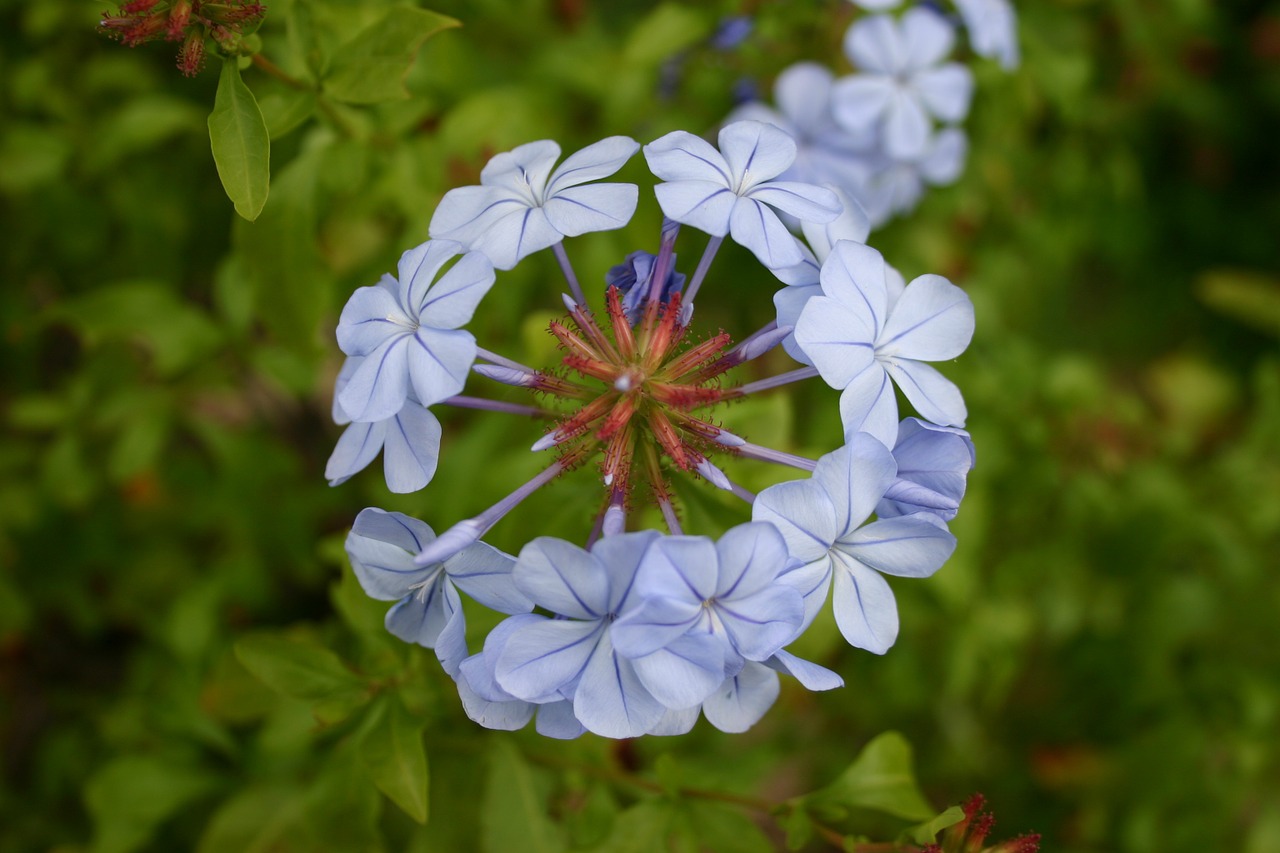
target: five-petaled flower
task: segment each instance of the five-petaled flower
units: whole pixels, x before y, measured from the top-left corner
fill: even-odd
[[[826,188],[797,182],[772,180],[790,168],[797,156],[797,144],[787,133],[773,125],[755,121],[740,121],[726,126],[719,132],[719,152],[704,140],[684,131],[674,131],[643,147],[652,172],[665,181],[654,189],[665,216],[720,238],[727,235],[751,251],[770,269],[793,266],[805,259],[774,207],[803,221],[828,222],[838,217],[842,207],[834,193]]]
[[[899,21],[888,15],[877,15],[858,20],[847,31],[844,44],[849,59],[860,72],[837,81],[833,91],[833,109],[836,120],[853,132],[862,132],[871,127],[882,126],[885,152],[895,159],[914,159],[924,153],[929,137],[931,115],[944,122],[960,121],[967,114],[973,87],[972,72],[958,63],[939,64],[953,49],[955,29],[938,13],[920,6],[906,12]]]
[[[338,345],[348,356],[363,357],[337,398],[347,417],[356,422],[376,422],[395,416],[403,407],[412,387],[419,403],[427,407],[460,392],[477,353],[474,336],[458,328],[470,320],[480,300],[494,283],[493,265],[482,253],[469,252],[433,283],[440,270],[462,250],[457,243],[436,240],[405,252],[398,263],[399,280],[385,274],[377,285],[357,289],[342,312],[337,330]]]
[[[466,657],[465,622],[458,589],[485,606],[509,614],[528,612],[533,605],[511,582],[513,559],[484,543],[477,543],[443,562],[421,567],[414,565],[413,558],[435,535],[427,524],[402,514],[368,507],[358,515],[346,542],[347,554],[363,590],[373,599],[398,602],[386,613],[386,627],[393,636],[434,649],[447,673],[456,674],[461,661]]]
[[[908,577],[925,577],[934,573],[951,555],[957,541],[936,514],[922,512],[865,523],[898,474],[893,456],[883,444],[868,435],[858,434],[846,446],[819,459],[810,479],[777,484],[759,493],[753,507],[753,519],[773,523],[785,538],[789,553],[804,564],[783,576],[805,597],[805,628],[824,603],[834,578],[833,609],[839,629],[850,644],[882,655],[896,640],[899,624],[894,594],[880,573]]]
[[[561,242],[563,238],[623,227],[633,215],[638,199],[638,188],[634,184],[617,183],[585,184],[616,173],[640,147],[629,137],[614,135],[574,153],[552,171],[562,149],[551,139],[528,143],[493,158],[481,172],[481,185],[451,189],[442,199],[429,225],[432,238],[453,240],[488,256],[498,270],[509,270],[527,255]]]
[[[810,298],[800,315],[795,330],[796,341],[828,384],[841,391],[840,408],[847,440],[860,432],[868,432],[887,446],[893,446],[900,420],[892,383],[896,383],[923,418],[941,425],[963,426],[967,413],[962,396],[954,384],[926,362],[955,358],[967,348],[974,330],[973,305],[965,293],[939,275],[922,275],[899,291],[880,252],[862,244],[842,240],[821,267],[822,295]]]

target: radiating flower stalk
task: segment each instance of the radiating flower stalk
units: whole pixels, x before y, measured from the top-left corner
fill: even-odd
[[[701,717],[724,731],[745,731],[763,715],[779,694],[779,672],[816,691],[839,687],[840,675],[786,651],[830,599],[838,627],[852,646],[883,654],[899,633],[896,603],[884,576],[924,577],[939,569],[956,546],[946,523],[955,516],[974,457],[958,389],[926,362],[952,359],[966,347],[973,330],[972,304],[960,289],[936,275],[905,283],[865,241],[868,217],[846,196],[815,184],[775,180],[796,160],[796,143],[774,125],[744,120],[721,130],[718,147],[679,130],[643,147],[665,219],[656,254],[638,250],[607,272],[604,288],[582,287],[564,244],[567,237],[625,226],[639,202],[636,185],[598,182],[617,172],[641,146],[626,137],[610,137],[556,164],[560,148],[551,140],[531,143],[494,157],[481,173],[481,184],[446,193],[430,224],[431,240],[403,254],[396,275],[356,291],[342,313],[336,336],[347,358],[335,390],[334,419],[348,424],[325,473],[337,485],[383,453],[388,486],[403,493],[426,487],[440,462],[443,431],[431,409],[443,405],[544,417],[547,425],[530,450],[550,457],[543,470],[475,517],[457,521],[439,535],[415,518],[371,508],[359,514],[347,550],[366,592],[396,603],[386,621],[395,636],[435,649],[469,716],[487,727],[513,730],[532,720],[545,736],[680,734]],[[535,369],[479,344],[465,328],[502,271],[549,247],[565,275],[565,316],[548,327],[561,352],[560,364]],[[844,429],[819,460],[756,444],[723,428],[717,410],[727,401],[797,382],[824,382],[837,392]],[[777,318],[736,342],[722,329],[696,335],[697,302],[726,295],[712,268],[726,238],[748,249],[780,282]],[[601,498],[586,510],[578,542],[540,535],[509,556],[482,541],[507,515],[569,475],[597,478]],[[750,506],[752,520],[713,537],[684,529],[674,480],[682,476],[733,494]],[[754,493],[731,480],[716,460],[733,457],[788,468],[800,478]],[[726,374],[781,345],[802,364],[778,375],[734,386]],[[461,594],[508,615],[475,650],[467,648]],[[529,405],[461,393],[471,373],[531,392]],[[690,277],[678,271],[677,239],[692,228],[710,236]],[[894,382],[922,417],[899,420]],[[803,240],[786,228],[783,215],[799,223]],[[651,518],[661,518],[664,530],[643,529]]]

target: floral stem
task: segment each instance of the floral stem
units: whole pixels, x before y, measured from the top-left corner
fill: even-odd
[[[455,524],[426,546],[415,558],[415,564],[421,566],[444,561],[474,543],[523,500],[556,477],[569,466],[558,459],[541,472],[477,516]]]
[[[713,236],[708,243],[700,260],[686,293],[685,300],[687,304],[692,305],[697,293],[724,238],[720,236]]]
[[[442,401],[443,403],[461,408],[484,410],[536,417],[554,417],[553,413],[533,406],[461,395],[456,395]]]
[[[776,450],[747,442],[734,446],[734,450],[740,456],[751,459],[785,465],[807,471],[813,471],[816,466],[816,461],[800,456]]]
[[[818,376],[819,374],[815,367],[806,367],[791,371],[772,377],[743,385],[725,392],[725,398],[730,399],[782,386],[794,382]]]
[[[251,63],[264,72],[291,87],[298,90],[307,91],[312,90],[313,86],[289,74],[263,55],[259,53],[252,55]]]
[[[477,346],[476,351],[478,357],[495,364],[501,365],[515,370],[531,374],[535,372],[534,370],[517,362]]]
[[[553,245],[553,251],[565,277],[574,299],[580,305],[585,305],[586,300],[581,287],[563,245],[563,240]]]

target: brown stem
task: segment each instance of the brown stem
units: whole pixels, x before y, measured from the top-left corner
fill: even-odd
[[[310,90],[314,87],[286,72],[263,55],[259,53],[253,55],[251,59],[252,64],[269,75],[279,80],[292,88],[300,90]]]

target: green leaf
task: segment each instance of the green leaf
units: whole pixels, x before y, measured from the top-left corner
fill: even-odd
[[[449,17],[417,8],[398,6],[389,10],[383,19],[363,30],[334,53],[324,83],[325,92],[334,98],[348,103],[367,104],[409,98],[404,81],[421,45],[430,37],[444,29],[459,26],[459,22]]]
[[[315,113],[317,105],[316,95],[313,91],[290,89],[286,89],[264,96],[260,102],[260,109],[271,140],[279,139],[298,127]]]
[[[509,740],[495,740],[489,754],[489,770],[481,814],[481,834],[482,850],[486,853],[507,853],[517,849],[523,853],[552,853],[566,849],[556,826],[548,815],[546,794],[516,747]]]
[[[747,815],[737,808],[718,803],[693,800],[682,802],[683,807],[682,822],[686,834],[696,841],[696,850],[732,850],[736,853],[769,853],[777,848]]]
[[[304,822],[304,803],[300,792],[292,788],[258,787],[245,790],[223,804],[209,822],[198,844],[197,853],[222,853],[227,850],[242,853],[300,853],[308,849],[305,842],[300,839]]]
[[[851,810],[859,808],[870,809],[912,821],[928,820],[936,813],[920,791],[911,768],[911,746],[900,733],[890,731],[877,736],[862,751],[852,764],[831,785],[803,798],[810,809],[833,820],[844,820]]]
[[[624,60],[629,64],[643,66],[654,66],[673,54],[702,40],[711,30],[711,19],[703,12],[696,9],[672,3],[664,3],[652,11],[648,16],[632,29],[623,53]]]
[[[255,220],[265,205],[269,189],[269,164],[270,140],[262,114],[252,93],[243,82],[235,61],[224,61],[213,108],[208,123],[213,155],[220,179],[238,214],[246,220]]]
[[[923,846],[933,843],[939,832],[962,821],[965,817],[964,810],[958,806],[952,806],[931,819],[908,830],[907,835],[914,843]]]
[[[1197,282],[1197,292],[1202,301],[1215,310],[1253,327],[1280,337],[1280,279],[1250,271],[1226,269],[1217,269],[1202,274]]]
[[[213,780],[195,768],[151,756],[128,756],[116,759],[99,770],[88,783],[85,790],[86,803],[94,821],[93,853],[125,853],[143,846],[160,823],[186,803],[206,792],[213,784]]]
[[[334,653],[318,645],[272,635],[257,635],[245,638],[236,644],[235,651],[238,658],[248,670],[266,684],[286,696],[312,701],[353,699],[366,691],[363,681],[346,667]]]
[[[425,824],[428,817],[428,766],[423,738],[424,722],[411,717],[396,697],[378,703],[372,711],[360,738],[359,747],[360,758],[371,778],[380,790],[417,822]]]
[[[673,814],[670,802],[664,798],[652,798],[641,802],[619,815],[607,841],[597,849],[597,853],[666,853],[671,849]]]

